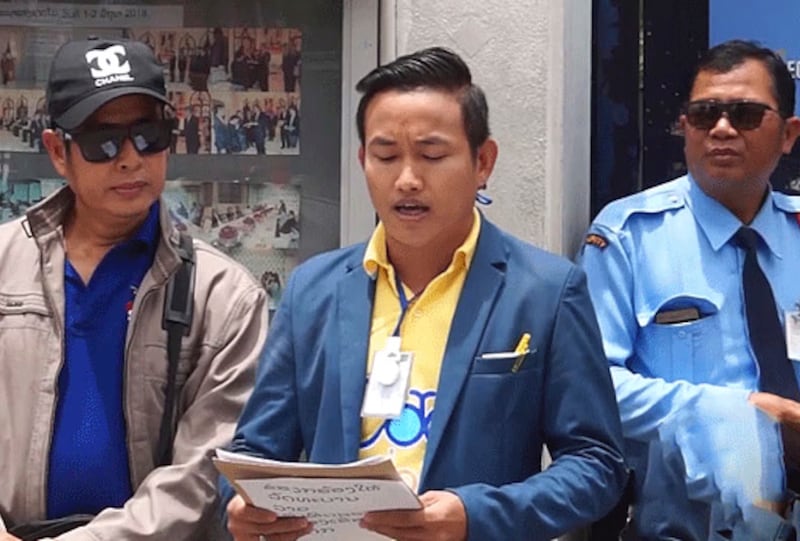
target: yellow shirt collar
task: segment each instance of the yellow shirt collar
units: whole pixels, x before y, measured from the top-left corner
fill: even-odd
[[[379,222],[371,237],[366,249],[363,260],[363,267],[366,273],[374,280],[377,276],[378,271],[381,267],[386,270],[390,277],[394,277],[394,270],[387,256],[385,229],[383,224]],[[459,264],[463,270],[469,268],[476,249],[481,223],[481,217],[477,209],[473,208],[474,221],[471,229],[465,240],[455,251],[448,270]]]

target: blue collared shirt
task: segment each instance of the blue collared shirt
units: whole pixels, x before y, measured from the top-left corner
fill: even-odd
[[[758,366],[750,346],[741,281],[744,252],[731,239],[742,224],[728,209],[704,193],[688,175],[610,204],[593,221],[581,257],[600,324],[619,403],[630,462],[636,470],[641,536],[692,538],[707,529],[709,517],[745,504],[749,498],[781,499],[784,481],[776,426],[746,402],[749,393],[758,389]],[[771,192],[751,225],[765,241],[758,247],[758,260],[773,289],[781,318],[800,301],[800,227],[795,214],[800,211],[800,198]],[[656,324],[656,313],[684,308],[696,308],[702,317],[694,321],[675,324]],[[700,512],[687,498],[703,499],[711,504],[711,512]],[[669,466],[672,452],[680,453],[680,460]],[[800,377],[799,362],[792,365]],[[673,466],[685,471],[676,476]]]
[[[65,261],[65,357],[58,381],[58,396],[51,448],[47,489],[47,518],[57,518],[76,513],[95,514],[107,507],[121,507],[132,495],[126,439],[126,427],[123,403],[124,348],[129,314],[136,290],[153,261],[159,234],[159,204],[155,202],[141,227],[131,239],[115,246],[106,254],[86,285],[69,261]]]

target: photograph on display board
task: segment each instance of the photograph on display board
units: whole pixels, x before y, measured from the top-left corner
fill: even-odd
[[[169,29],[155,31],[156,36],[155,40],[156,44],[154,51],[157,59],[163,67],[165,80],[168,84],[176,82],[177,64],[178,57],[176,47],[176,30]]]
[[[193,181],[181,180],[167,182],[164,195],[170,217],[178,229],[205,241],[240,262],[260,281],[277,305],[282,288],[290,272],[296,264],[296,251],[300,238],[299,222],[300,202],[299,187],[272,183],[221,181]]]
[[[38,179],[32,178],[12,179],[8,178],[8,164],[3,162],[0,166],[1,173],[0,178],[0,223],[5,222],[23,216],[30,207],[39,202],[67,183],[62,179]]]
[[[241,92],[215,93],[212,100],[213,106],[212,116],[213,154],[284,154],[295,155],[299,154],[300,120],[300,109],[299,96],[277,92],[265,93]]]
[[[302,65],[302,32],[295,28],[216,28],[178,28],[170,29],[134,28],[127,31],[129,37],[148,44],[164,66],[166,80],[168,84],[186,85],[197,91],[208,90],[212,92],[243,91],[299,93],[300,89]]]
[[[303,40],[300,31],[294,28],[274,28],[266,30],[268,36],[272,31],[276,36],[275,42],[280,44],[280,59],[281,73],[283,76],[283,92],[298,92],[300,85],[300,75],[302,63],[300,51],[303,45]]]
[[[211,121],[212,100],[209,92],[173,90],[168,90],[168,97],[174,109],[178,121],[169,150],[175,154],[210,154],[212,146]]]
[[[256,29],[243,27],[232,30],[233,40],[233,51],[230,67],[230,82],[234,91],[248,90],[296,93],[300,88],[302,33],[297,28],[262,28]]]
[[[300,77],[302,33],[296,28],[149,28],[102,29],[103,36],[116,33],[148,44],[162,65],[169,95],[179,120],[170,150],[177,154],[300,155]],[[0,48],[5,47],[7,53],[0,56],[4,85],[20,89],[24,97],[3,95],[3,130],[12,132],[15,136],[0,135],[0,150],[34,152],[39,150],[36,134],[45,109],[34,105],[29,94],[37,85],[16,82],[19,64],[26,52],[22,50],[25,40],[24,29],[0,28]],[[37,51],[45,45],[54,50],[60,43],[48,43],[35,46]],[[66,35],[55,33],[58,42],[68,39]],[[85,34],[84,29],[72,29],[72,34]],[[34,131],[34,138],[28,139],[29,131]]]
[[[229,80],[229,48],[230,30],[219,28],[176,28],[172,29],[134,28],[127,32],[129,37],[148,44],[164,67],[165,81],[169,87],[179,91],[208,91],[210,86],[221,85],[219,90],[230,90],[231,86]]]
[[[41,139],[42,133],[49,125],[49,118],[46,114],[44,91],[40,90],[4,89],[0,88],[0,150],[16,152],[45,152]]]
[[[214,29],[180,29],[178,33],[178,49],[177,72],[176,80],[169,82],[180,85],[186,85],[194,91],[207,91],[212,62],[212,48]],[[223,54],[217,54],[221,58],[216,62],[224,68],[228,64]]]
[[[19,217],[67,182],[59,177],[42,143],[42,135],[51,125],[44,97],[54,55],[67,41],[91,38],[135,40],[148,45],[160,67],[176,119],[169,144],[163,210],[176,224],[240,261],[268,293],[270,313],[274,311],[291,272],[301,260],[339,245],[342,193],[340,143],[344,135],[338,127],[344,114],[338,90],[347,61],[341,22],[348,17],[347,3],[320,0],[229,3],[177,0],[43,0],[8,0],[0,11],[0,222]],[[301,131],[312,129],[328,135],[317,137],[315,155],[327,155],[325,161],[302,155]],[[93,55],[122,69],[128,53],[115,64],[110,55]],[[99,128],[94,118],[74,130]],[[72,143],[71,152],[83,163],[81,152]],[[354,34],[360,42],[369,32],[359,30]],[[112,168],[113,160],[91,168]],[[315,216],[300,218],[300,210]],[[303,98],[313,107],[303,108]],[[95,70],[103,68],[93,60]]]
[[[230,66],[230,80],[233,90],[241,91],[245,90],[268,91],[269,87],[271,55],[258,39],[259,34],[257,30],[246,28],[238,28],[233,31],[234,40],[232,60]]]
[[[179,122],[170,151],[179,154],[210,154],[300,155],[300,51],[302,36],[298,29],[288,28],[253,29],[242,28],[132,29],[127,34],[150,45],[163,65],[171,102],[175,108]]]
[[[299,226],[300,192],[297,186],[264,182],[212,181],[199,181],[177,180],[168,182],[163,196],[168,202],[170,213],[178,228],[206,241],[232,256],[242,250],[249,252],[268,252],[272,250],[292,250],[298,247],[300,236]]]
[[[21,56],[21,47],[24,41],[23,30],[18,28],[0,27],[0,58],[0,82],[3,86],[7,86],[16,82],[17,78],[17,68],[19,60]]]

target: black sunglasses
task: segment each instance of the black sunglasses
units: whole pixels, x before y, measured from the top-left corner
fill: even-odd
[[[763,103],[743,100],[724,102],[713,100],[700,100],[689,103],[684,110],[688,123],[695,128],[705,130],[712,129],[724,113],[732,127],[738,131],[756,129],[761,125],[764,115],[768,111],[778,112],[772,107]]]
[[[91,130],[70,132],[62,130],[65,141],[71,140],[77,143],[84,159],[89,162],[100,163],[109,161],[117,157],[121,151],[126,139],[130,139],[138,153],[142,155],[156,154],[165,150],[169,147],[176,124],[176,119],[160,119],[135,124],[130,126],[112,127],[105,127]]]

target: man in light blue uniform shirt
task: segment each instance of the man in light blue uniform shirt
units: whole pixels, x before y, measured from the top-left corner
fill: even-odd
[[[791,330],[800,299],[800,198],[772,192],[769,180],[782,153],[789,153],[800,130],[800,119],[794,116],[794,84],[783,61],[771,51],[748,42],[734,41],[715,46],[700,60],[680,124],[684,132],[688,175],[609,204],[592,223],[581,256],[600,324],[620,407],[627,454],[635,479],[632,532],[636,539],[795,539],[789,515],[790,502],[782,442],[797,429],[800,404],[766,392],[747,319],[742,274],[746,253],[734,237],[744,224],[757,232],[757,260],[774,294],[782,338]],[[784,360],[787,374],[800,375],[797,362]],[[800,360],[799,352],[789,347],[788,358]]]

